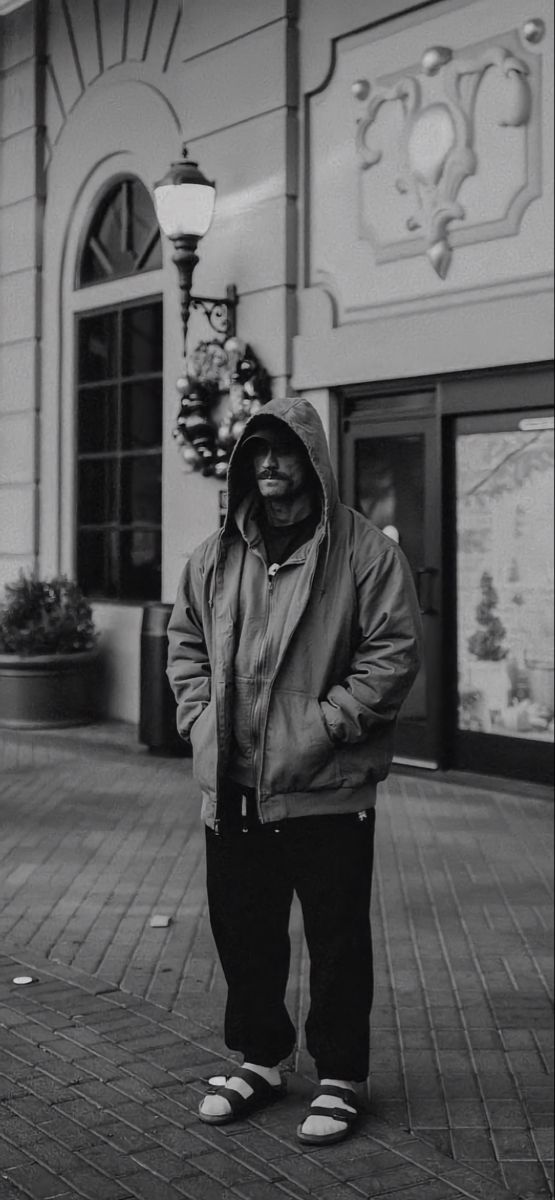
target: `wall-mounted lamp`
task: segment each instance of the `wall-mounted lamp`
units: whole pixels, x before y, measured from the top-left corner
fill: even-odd
[[[215,184],[206,179],[196,163],[188,159],[187,148],[183,146],[183,159],[173,163],[165,177],[154,185],[154,197],[158,221],[163,233],[171,239],[175,248],[172,258],[178,269],[185,359],[183,375],[176,381],[181,404],[173,433],[188,469],[200,470],[202,474],[225,478],[232,447],[242,432],[246,420],[257,412],[270,396],[269,377],[251,348],[235,336],[235,316],[238,299],[235,286],[228,286],[224,299],[191,295],[193,273],[198,261],[197,244],[210,228],[215,206]],[[201,309],[218,337],[202,342],[187,356],[187,327],[190,308]],[[226,411],[221,415],[219,402],[225,393],[229,397]]]
[[[214,213],[216,191],[214,183],[206,179],[196,162],[189,160],[186,145],[182,149],[183,159],[172,163],[165,177],[154,185],[154,196],[157,218],[162,231],[174,243],[175,251],[171,259],[177,265],[181,295],[181,310],[184,346],[186,352],[187,329],[190,308],[201,309],[216,332],[227,337],[235,333],[235,312],[238,300],[236,289],[233,285],[227,287],[225,298],[193,296],[191,292],[193,272],[199,260],[196,251],[199,240],[208,232]]]

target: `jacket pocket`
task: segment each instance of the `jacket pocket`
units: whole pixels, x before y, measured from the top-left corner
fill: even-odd
[[[272,695],[268,717],[264,757],[263,788],[271,794],[332,788],[340,785],[335,746],[325,724],[318,698],[298,691],[276,690]]]
[[[368,782],[378,782],[387,776],[391,764],[393,749],[393,729],[384,728],[355,743],[339,743],[337,747],[337,761],[342,786],[357,788]]]
[[[199,784],[202,788],[214,792],[216,787],[217,745],[215,713],[215,701],[213,696],[194,723],[190,731],[190,740],[193,753],[193,774]]]

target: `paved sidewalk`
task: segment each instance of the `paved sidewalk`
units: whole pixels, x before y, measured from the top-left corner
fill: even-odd
[[[123,993],[88,990],[33,966],[36,981],[24,991],[9,981],[26,966],[5,956],[0,961],[0,1093],[2,1109],[0,1128],[0,1198],[10,1200],[27,1196],[35,1200],[69,1200],[79,1196],[95,1200],[176,1200],[185,1196],[191,1200],[259,1200],[316,1197],[320,1200],[347,1200],[391,1196],[399,1200],[509,1200],[509,1193],[488,1178],[456,1163],[419,1139],[369,1116],[362,1118],[359,1136],[342,1146],[304,1152],[293,1136],[307,1099],[302,1079],[293,1079],[288,1099],[268,1112],[221,1130],[196,1121],[196,1108],[203,1093],[202,1078],[229,1067],[211,1030],[200,1021],[171,1014]]]
[[[372,1104],[360,1135],[342,1146],[308,1153],[297,1145],[293,1132],[313,1074],[301,1043],[287,1102],[243,1125],[215,1131],[194,1120],[203,1078],[230,1063],[219,1034],[224,990],[207,923],[197,794],[188,760],[154,758],[136,744],[134,729],[101,727],[82,732],[3,735],[0,750],[0,946],[5,953],[0,972],[0,1200],[6,1197],[140,1197],[159,1200],[183,1195],[216,1200],[287,1195],[328,1198],[390,1196],[394,1200],[443,1200],[450,1196],[546,1198],[552,1194],[552,1019],[549,976],[551,967],[551,804],[546,800],[394,775],[382,789],[379,810],[374,918],[378,987],[373,1018]],[[307,964],[298,911],[294,911],[290,1008],[301,1028],[306,1005]],[[19,988],[10,982],[20,970],[16,962],[29,963],[39,982]],[[169,929],[151,929],[148,918],[155,912],[172,915]]]

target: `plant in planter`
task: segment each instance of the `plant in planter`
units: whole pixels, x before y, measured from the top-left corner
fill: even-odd
[[[483,572],[480,582],[481,598],[476,610],[476,621],[481,628],[475,631],[469,639],[468,646],[469,652],[481,661],[499,661],[505,658],[508,652],[503,646],[506,633],[505,629],[495,611],[498,604],[498,596],[493,584],[493,577],[487,572]]]
[[[477,660],[471,667],[472,682],[484,696],[490,713],[504,709],[507,703],[510,683],[505,661],[509,650],[504,646],[506,631],[495,610],[498,604],[498,596],[490,572],[484,571],[480,580],[481,599],[476,608],[476,620],[479,627],[468,640],[468,651]]]
[[[16,581],[7,585],[5,602],[0,606],[0,727],[35,728],[81,724],[91,719],[93,712],[93,684],[92,673],[98,657],[97,642],[91,607],[78,585],[63,575],[43,580],[21,573]]]

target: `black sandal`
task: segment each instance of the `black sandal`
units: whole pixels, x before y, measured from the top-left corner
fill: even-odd
[[[334,1085],[322,1084],[316,1089],[311,1105],[297,1129],[297,1137],[303,1143],[311,1146],[337,1143],[345,1139],[350,1133],[359,1113],[359,1107],[356,1093],[350,1088],[344,1088]],[[345,1125],[344,1129],[326,1134],[304,1134],[302,1127],[309,1116],[324,1116]],[[324,1097],[339,1097],[349,1109],[327,1107],[317,1102]]]
[[[283,1079],[279,1085],[271,1085],[263,1076],[244,1067],[238,1067],[230,1077],[216,1077],[208,1082],[212,1084],[206,1095],[216,1095],[226,1099],[230,1106],[231,1112],[222,1114],[204,1114],[199,1106],[199,1118],[205,1123],[217,1125],[223,1125],[242,1118],[255,1110],[263,1108],[284,1096],[286,1092],[286,1085]],[[252,1088],[251,1094],[247,1098],[236,1090],[227,1086],[228,1078],[240,1078]],[[221,1078],[223,1083],[216,1082]]]

